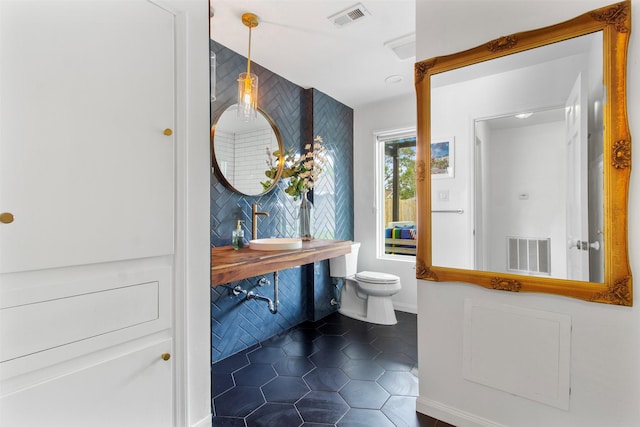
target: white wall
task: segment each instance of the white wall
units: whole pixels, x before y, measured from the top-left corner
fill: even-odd
[[[354,201],[354,239],[362,243],[359,253],[358,265],[359,271],[367,270],[384,272],[397,275],[401,278],[402,290],[393,297],[394,307],[398,310],[417,313],[416,297],[415,258],[409,257],[405,260],[376,259],[376,239],[375,174],[375,140],[374,133],[412,127],[416,127],[416,109],[415,94],[408,95],[377,103],[368,104],[354,110]]]
[[[507,272],[507,237],[550,239],[551,259],[551,275],[555,277],[566,278],[566,218],[565,201],[566,175],[565,124],[563,120],[554,122],[516,128],[498,129],[494,130],[486,141],[488,167],[484,170],[491,193],[485,200],[484,211],[487,226],[483,235],[488,247],[484,262],[487,271]],[[521,194],[527,194],[526,200],[521,198]]]
[[[593,426],[631,427],[640,425],[640,345],[640,308],[626,307],[590,303],[560,296],[534,294],[511,294],[459,283],[440,283],[420,281],[418,285],[419,356],[420,394],[417,403],[418,410],[459,426],[532,426],[584,427]],[[570,374],[571,394],[567,411],[466,380],[463,376],[464,299],[511,306],[523,310],[540,310],[569,316],[572,327],[570,343]],[[533,0],[512,2],[486,1],[441,1],[417,0],[417,59],[421,60],[466,49],[503,35],[557,23],[595,8],[607,5],[610,1],[537,1]],[[627,74],[628,115],[632,136],[640,131],[640,44],[640,33],[631,33]],[[631,174],[629,205],[629,253],[632,271],[640,272],[640,224],[634,220],[640,213],[640,176],[636,171]],[[634,22],[640,22],[640,0],[632,0]],[[632,160],[638,165],[640,161],[640,151],[635,149]],[[536,367],[532,364],[522,368]]]
[[[179,50],[176,74],[178,85],[183,87],[179,92],[177,117],[186,139],[184,149],[177,153],[177,198],[176,251],[179,255],[175,278],[177,285],[174,297],[176,338],[176,357],[182,359],[182,363],[176,368],[176,391],[177,395],[176,426],[206,427],[211,425],[210,329],[210,179],[211,169],[210,132],[208,3],[204,0],[155,0],[177,11],[178,42],[186,47]]]
[[[474,120],[497,117],[520,112],[524,109],[534,111],[564,106],[577,75],[586,67],[586,55],[576,55],[474,79],[463,80],[450,84],[439,83],[448,78],[448,73],[433,76],[434,85],[431,92],[432,140],[455,139],[454,177],[432,180],[432,210],[463,210],[463,214],[441,213],[433,216],[432,235],[433,246],[439,250],[433,252],[433,265],[467,269],[473,267],[475,260],[473,245],[475,207],[474,202]],[[438,199],[441,192],[447,192],[446,202]],[[477,69],[483,69],[485,63],[472,66]],[[460,73],[466,75],[470,67],[465,67]],[[490,200],[497,201],[493,196],[485,194]],[[521,85],[520,81],[528,81],[528,85]]]

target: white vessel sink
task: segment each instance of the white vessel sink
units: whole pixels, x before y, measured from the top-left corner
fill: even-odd
[[[302,240],[295,238],[266,238],[262,239],[249,240],[249,245],[250,249],[259,250],[270,251],[283,250],[300,249],[302,246]]]

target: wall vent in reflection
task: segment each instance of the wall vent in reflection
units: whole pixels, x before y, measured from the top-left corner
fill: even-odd
[[[508,258],[507,263],[507,267],[508,271],[523,273],[543,274],[550,275],[550,238],[534,238],[512,237],[507,237],[507,254]]]

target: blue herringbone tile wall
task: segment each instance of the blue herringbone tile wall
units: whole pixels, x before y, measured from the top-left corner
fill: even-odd
[[[353,183],[352,174],[353,114],[352,110],[318,91],[312,89],[306,90],[252,62],[252,69],[259,77],[259,105],[274,121],[280,130],[285,148],[300,150],[316,133],[324,137],[333,162],[315,192],[315,234],[317,238],[353,239]],[[248,290],[254,289],[258,277],[211,288],[212,361],[218,361],[309,319],[317,319],[334,310],[329,303],[333,296],[327,261],[280,272],[280,305],[277,315],[270,314],[266,303],[254,300],[246,301],[240,296],[234,296],[230,289],[237,284]],[[211,219],[210,235],[212,247],[230,245],[232,231],[238,218],[244,220],[245,235],[249,238],[251,231],[251,204],[258,202],[261,210],[270,212],[270,217],[259,217],[259,235],[264,236],[292,236],[295,229],[296,209],[299,204],[284,193],[284,182],[266,195],[254,197],[245,196],[229,190],[214,172],[211,179]],[[216,100],[211,105],[212,124],[227,107],[236,102],[237,75],[246,68],[246,58],[211,40],[210,47],[217,57],[217,81]],[[272,299],[273,286],[266,286],[253,290]]]
[[[330,239],[353,240],[354,220],[353,211],[353,110],[321,92],[311,88],[311,96],[307,98],[311,105],[313,135],[323,135],[330,159],[326,172],[318,182],[314,190],[315,226],[316,237]],[[336,293],[329,274],[328,262],[314,266],[313,277],[314,303],[313,312],[315,321],[331,313],[335,308],[329,303]]]
[[[321,92],[312,88],[313,122],[313,135],[323,135],[331,162],[326,174],[322,175],[314,192],[314,201],[316,209],[316,233],[318,237],[345,240],[352,240],[354,226],[353,189],[353,110]]]

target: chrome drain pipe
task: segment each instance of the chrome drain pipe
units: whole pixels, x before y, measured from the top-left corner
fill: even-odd
[[[332,280],[334,289],[334,293],[335,297],[330,300],[330,305],[332,306],[336,306],[340,309],[340,304],[341,290],[339,286],[341,282],[344,287],[344,283],[343,279],[339,278],[333,278]]]

